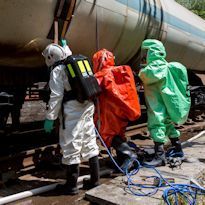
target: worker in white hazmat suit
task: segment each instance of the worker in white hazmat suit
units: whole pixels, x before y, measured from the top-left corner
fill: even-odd
[[[96,187],[99,183],[99,163],[98,159],[99,149],[96,143],[96,134],[93,120],[94,108],[93,102],[87,100],[82,103],[76,100],[70,85],[65,70],[65,65],[61,62],[72,54],[72,53],[64,40],[63,43],[64,48],[56,44],[49,44],[42,53],[45,58],[46,65],[51,68],[49,86],[51,91],[48,109],[44,126],[45,132],[52,132],[54,122],[59,116],[60,120],[60,129],[59,133],[60,139],[60,145],[63,153],[62,162],[67,168],[67,181],[63,188],[65,190],[66,194],[73,195],[78,193],[77,185],[77,181],[79,174],[79,165],[81,161],[81,157],[89,160],[91,179],[86,181],[88,187]],[[64,114],[62,118],[62,108]]]

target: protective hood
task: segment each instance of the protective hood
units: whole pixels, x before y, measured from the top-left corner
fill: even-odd
[[[102,49],[100,50],[93,55],[93,69],[94,73],[95,73],[103,69],[109,69],[110,67],[115,65],[114,58],[114,57],[113,53],[105,49]]]
[[[154,39],[147,39],[143,41],[141,48],[143,50],[148,50],[147,53],[147,60],[146,58],[147,64],[148,64],[156,60],[164,60],[166,56],[166,53],[164,45],[159,41]]]

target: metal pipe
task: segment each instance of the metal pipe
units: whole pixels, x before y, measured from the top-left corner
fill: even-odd
[[[8,196],[1,198],[0,199],[0,205],[6,204],[11,202],[15,201],[29,197],[46,192],[50,191],[55,189],[58,184],[65,184],[65,182],[63,183],[58,183],[52,184],[45,186],[30,190]],[[83,186],[83,182],[84,178],[86,178],[90,179],[90,175],[85,175],[78,177],[78,188],[82,188]],[[106,169],[104,170],[100,170],[100,174],[101,178],[103,176],[109,175],[113,173],[113,170],[111,169]]]
[[[58,184],[62,184],[60,183],[54,183],[56,184],[52,184],[45,186],[41,187],[27,191],[22,192],[8,196],[1,198],[0,199],[0,205],[6,204],[11,202],[15,201],[29,197],[39,194],[49,191],[54,190]],[[84,178],[90,178],[90,175],[83,175],[78,178],[78,186],[81,187],[82,187],[82,183]]]
[[[203,131],[191,138],[184,142],[182,142],[182,147],[186,146],[186,145],[195,140],[199,138],[203,135],[205,134],[205,130]]]

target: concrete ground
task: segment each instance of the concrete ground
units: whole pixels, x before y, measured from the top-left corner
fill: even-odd
[[[106,204],[107,205],[129,205],[133,204],[137,205],[146,204],[158,205],[163,204],[162,194],[165,188],[160,188],[157,193],[150,197],[138,197],[131,194],[127,187],[127,178],[124,176],[120,176],[110,181],[108,184],[103,184],[100,186],[86,192],[86,198],[92,202],[102,205]],[[205,173],[205,133],[202,136],[188,143],[184,144],[184,149],[185,155],[187,160],[180,166],[182,167],[172,169],[167,166],[158,168],[163,177],[168,178],[173,178],[176,184],[177,183],[189,184],[191,180],[192,181],[199,182],[200,186],[205,186],[205,177],[204,179]],[[146,182],[144,180],[146,176],[157,175],[153,170],[143,168],[135,175],[132,178],[135,183],[144,184],[144,183],[153,184],[153,179]],[[142,193],[146,191],[150,191],[152,190],[137,189],[133,190]],[[205,203],[205,202],[199,202],[199,204]]]
[[[162,195],[163,189],[158,191],[154,196],[150,197],[138,197],[131,195],[127,187],[126,181],[126,177],[120,176],[118,174],[118,177],[110,179],[101,179],[101,185],[94,189],[90,190],[85,193],[85,190],[80,189],[80,194],[76,196],[70,196],[60,195],[55,192],[55,190],[35,196],[31,197],[18,201],[13,202],[8,204],[15,205],[40,205],[44,204],[49,205],[60,205],[69,204],[74,205],[79,204],[83,205],[96,204],[118,204],[122,205],[131,204],[152,204],[163,205]],[[204,147],[205,143],[205,135],[202,136],[189,142],[185,146],[184,151],[186,156],[188,160],[182,164],[181,168],[172,169],[167,166],[159,168],[161,174],[165,177],[174,178],[175,182],[184,183],[189,183],[191,178],[198,179],[202,186],[204,182],[205,164],[205,151]],[[5,189],[1,190],[1,197],[9,195],[49,184],[65,178],[63,171],[47,170],[47,172],[40,172],[32,173],[32,175],[26,175],[21,178],[18,183]],[[143,178],[144,180],[145,176],[155,175],[157,174],[148,170],[143,169],[137,174],[132,178],[138,183],[144,183]],[[152,184],[152,181],[147,182]],[[85,167],[87,170],[87,165]],[[83,197],[86,196],[86,199]]]

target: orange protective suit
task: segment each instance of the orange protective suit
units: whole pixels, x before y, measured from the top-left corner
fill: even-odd
[[[105,49],[102,49],[94,54],[93,59],[93,69],[96,77],[102,89],[102,93],[99,97],[99,112],[96,111],[97,119],[100,120],[100,127],[99,131],[103,139],[108,147],[110,147],[112,142],[113,137],[117,135],[121,137],[121,138],[125,138],[125,131],[128,121],[133,121],[139,118],[141,114],[139,101],[134,80],[134,76],[130,67],[125,65],[121,66],[113,66],[115,65],[113,53],[112,53]],[[100,117],[98,116],[100,112]]]

